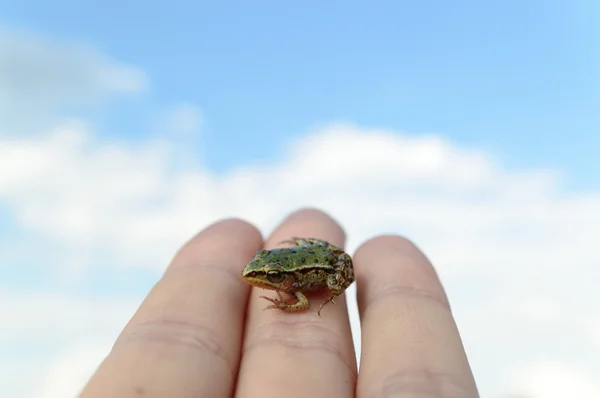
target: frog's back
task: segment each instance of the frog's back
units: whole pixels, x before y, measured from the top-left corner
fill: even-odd
[[[333,268],[337,261],[337,257],[326,246],[314,245],[307,245],[305,246],[301,246],[283,249],[289,251],[289,255],[287,257],[292,267],[299,270],[321,268],[328,269]]]

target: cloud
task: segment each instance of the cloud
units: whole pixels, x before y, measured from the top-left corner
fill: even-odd
[[[179,246],[199,229],[221,217],[241,215],[267,232],[289,211],[307,205],[322,207],[343,223],[349,234],[349,251],[374,234],[394,232],[413,238],[433,261],[446,285],[483,397],[496,397],[513,391],[544,395],[542,379],[558,369],[584,369],[589,374],[600,373],[597,362],[587,354],[590,344],[597,343],[598,270],[597,227],[600,223],[600,192],[565,192],[561,187],[561,173],[550,170],[508,170],[486,152],[460,147],[436,135],[414,137],[403,133],[344,124],[324,125],[282,148],[283,161],[246,165],[218,177],[202,167],[179,162],[185,147],[160,138],[135,145],[97,139],[98,135],[82,124],[66,124],[38,138],[0,138],[0,202],[23,230],[56,244],[66,253],[85,253],[76,263],[80,269],[95,270],[100,255],[105,269],[109,263],[115,275],[134,266],[161,271]],[[1,299],[33,310],[27,315],[15,309],[8,318],[13,319],[6,340],[32,335],[60,312],[69,315],[56,321],[53,334],[65,330],[79,344],[94,347],[116,331],[134,305],[115,316],[111,300],[83,301],[79,297],[35,295]],[[72,364],[80,362],[66,345],[47,379],[68,380]],[[513,371],[552,353],[558,366],[533,368],[525,379],[512,384]],[[79,328],[77,318],[92,324],[108,321],[112,326],[93,335]],[[586,392],[598,387],[575,372],[569,380],[584,386]],[[52,382],[40,387],[40,396],[52,397],[53,387]]]
[[[24,340],[57,344],[63,342],[71,342],[90,339],[115,338],[141,302],[141,297],[116,297],[96,299],[81,297],[75,297],[61,293],[49,292],[21,293],[9,292],[0,292],[0,317],[11,327],[0,330],[0,341],[11,341]],[[109,319],[98,318],[97,314],[112,314]]]
[[[0,291],[0,316],[4,326],[0,331],[0,371],[5,377],[0,390],[0,396],[17,398],[22,397],[74,397],[109,351],[114,341],[141,301],[142,297],[129,296],[92,299],[67,295],[63,293],[47,292],[24,293]]]
[[[216,218],[231,215],[248,215],[249,219],[264,228],[271,228],[281,214],[302,205],[312,204],[328,209],[350,228],[350,244],[354,246],[369,235],[385,229],[411,234],[444,263],[443,272],[457,274],[465,272],[512,279],[511,264],[518,260],[520,273],[561,272],[560,266],[571,260],[571,248],[577,247],[580,262],[591,265],[600,259],[592,239],[586,239],[600,220],[597,205],[600,194],[594,193],[565,195],[560,190],[556,173],[545,171],[508,172],[503,170],[483,154],[455,147],[438,137],[411,138],[386,131],[362,129],[349,125],[333,125],[317,130],[290,146],[282,163],[270,165],[248,165],[218,178],[205,169],[172,168],[182,153],[174,151],[168,142],[157,140],[144,146],[97,142],[92,133],[77,125],[61,126],[41,139],[5,139],[0,142],[0,186],[0,197],[14,212],[21,224],[34,231],[58,238],[66,245],[86,245],[103,248],[118,256],[126,256],[130,264],[149,265],[162,266],[185,238]],[[360,215],[375,204],[379,211],[366,217]],[[498,241],[507,247],[491,258],[487,251],[498,251]],[[556,244],[551,251],[547,250],[548,243]]]
[[[105,358],[112,346],[112,342],[100,342],[98,343],[90,343],[80,346],[76,346],[53,363],[46,372],[39,388],[31,395],[36,398],[44,398],[75,397],[93,374],[97,368],[99,363]]]
[[[192,138],[199,132],[202,122],[202,114],[199,108],[193,104],[183,103],[172,107],[167,112],[164,124],[164,129],[170,132],[171,135],[177,138],[190,140]]]
[[[515,384],[531,398],[562,398],[566,397],[589,398],[596,398],[600,396],[600,382],[598,381],[597,372],[588,372],[576,366],[570,365],[566,365],[563,361],[551,360],[529,364],[521,369],[515,376]]]
[[[22,397],[35,398],[74,398],[93,374],[100,363],[111,349],[113,341],[103,339],[98,341],[89,340],[84,344],[75,343],[69,346],[64,352],[40,362],[39,358],[26,356],[24,360],[6,359],[0,359],[0,370],[3,375],[3,383],[0,389],[3,397],[18,398]]]
[[[148,81],[145,73],[136,67],[115,61],[87,46],[51,39],[28,32],[0,28],[0,120],[3,134],[16,133],[28,127],[44,124],[33,124],[41,118],[53,119],[53,113],[66,106],[79,107],[85,104],[90,104],[109,95],[130,95],[145,91],[148,87]]]

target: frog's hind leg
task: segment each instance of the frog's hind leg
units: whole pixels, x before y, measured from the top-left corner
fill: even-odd
[[[279,244],[285,243],[289,243],[295,245],[295,246],[310,245],[316,245],[331,246],[331,244],[326,241],[319,239],[313,238],[309,238],[291,237],[291,239],[279,242]]]

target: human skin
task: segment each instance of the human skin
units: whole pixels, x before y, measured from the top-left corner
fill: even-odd
[[[353,256],[362,332],[361,367],[358,371],[344,295],[324,308],[321,319],[316,314],[315,306],[323,297],[311,296],[311,310],[293,314],[275,310],[264,311],[266,301],[260,295],[276,293],[251,287],[242,280],[240,272],[257,250],[276,247],[277,243],[295,236],[321,238],[343,248],[345,235],[341,227],[325,213],[310,208],[291,213],[265,242],[256,228],[244,221],[236,219],[220,221],[208,227],[183,246],[117,339],[111,351],[81,393],[82,398],[176,397],[180,398],[215,397],[388,397],[411,398],[478,398],[477,389],[446,295],[432,265],[413,243],[399,236],[378,236],[362,244]]]

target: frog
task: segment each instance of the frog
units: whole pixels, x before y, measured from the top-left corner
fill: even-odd
[[[291,239],[280,242],[279,245],[286,243],[294,245],[290,247],[279,247],[269,250],[264,249],[257,251],[252,259],[242,270],[242,277],[248,284],[265,289],[275,290],[279,299],[263,296],[259,297],[273,303],[263,309],[277,309],[290,313],[305,311],[310,308],[310,302],[304,294],[327,289],[330,294],[328,298],[320,304],[317,313],[321,318],[321,311],[328,302],[335,304],[335,298],[342,294],[355,281],[352,258],[340,248],[324,240],[313,238],[292,237]],[[295,297],[288,299],[282,297],[283,292]]]

